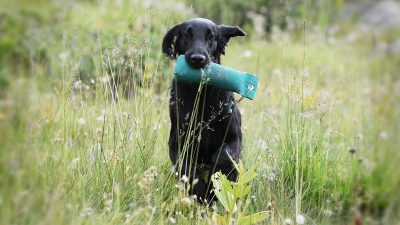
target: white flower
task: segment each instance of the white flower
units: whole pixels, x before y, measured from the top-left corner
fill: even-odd
[[[282,70],[278,68],[275,68],[272,73],[274,74],[272,75],[278,76],[282,76],[283,74]]]
[[[247,50],[243,52],[243,56],[246,58],[248,58],[252,57],[253,53],[251,52],[253,51]]]
[[[290,225],[292,222],[290,218],[285,218],[287,219],[284,219],[283,223],[286,225]]]
[[[188,177],[185,175],[183,175],[181,179],[185,184],[188,180]]]
[[[299,225],[305,224],[305,218],[302,214],[298,214],[296,217],[296,224],[301,224]]]
[[[175,186],[178,190],[183,191],[185,189],[184,184],[180,183],[181,184],[176,184]]]
[[[333,211],[328,209],[324,209],[326,210],[323,210],[323,214],[328,217],[332,216],[333,215]]]
[[[273,182],[275,179],[276,181],[276,174],[272,172],[272,173],[267,174],[266,178],[267,178],[268,181]]]
[[[183,204],[187,205],[191,205],[192,201],[189,197],[182,197],[184,198],[180,198],[182,199],[180,200]]]
[[[81,124],[81,126],[85,124],[86,123],[85,119],[81,118],[80,117],[77,121],[80,126]]]
[[[389,135],[388,134],[386,131],[383,131],[379,133],[380,138],[384,140],[387,140]]]
[[[104,84],[106,84],[110,81],[109,80],[108,76],[104,76],[100,78],[100,81]]]
[[[172,217],[169,218],[171,219],[169,219],[171,223],[172,224],[176,224],[176,219]]]

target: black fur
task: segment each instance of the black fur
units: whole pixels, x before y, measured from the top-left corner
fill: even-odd
[[[192,115],[199,86],[198,84],[190,84],[177,82],[173,80],[170,101],[170,111],[171,127],[169,140],[170,158],[173,164],[177,166],[177,170],[183,175],[189,176],[189,181],[198,180],[197,184],[192,187],[190,192],[197,195],[199,199],[211,198],[208,192],[211,188],[210,177],[214,172],[220,171],[228,176],[230,180],[235,181],[237,177],[237,172],[229,158],[228,154],[237,162],[239,161],[242,143],[241,116],[237,106],[233,104],[232,113],[228,112],[228,102],[233,99],[233,93],[208,86],[202,87],[198,106],[197,115]],[[237,36],[244,36],[245,34],[240,28],[231,26],[217,25],[209,20],[196,18],[175,26],[166,33],[163,40],[162,49],[165,54],[172,58],[184,54],[187,62],[194,68],[203,68],[211,61],[220,64],[220,58],[225,52],[225,48],[230,38]],[[193,55],[200,55],[205,57],[204,63],[191,60]],[[188,139],[187,152],[183,154],[183,146]],[[189,132],[190,122],[193,118],[192,129],[193,133]],[[179,165],[180,158],[183,163]]]

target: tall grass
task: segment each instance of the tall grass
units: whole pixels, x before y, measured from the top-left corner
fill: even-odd
[[[48,63],[33,61],[27,76],[13,79],[0,106],[0,224],[82,224],[157,223],[202,224],[213,223],[213,212],[224,214],[221,204],[207,207],[196,203],[181,185],[180,176],[176,176],[169,159],[167,142],[169,134],[168,104],[173,65],[162,56],[159,47],[162,35],[168,26],[184,19],[187,15],[165,13],[166,9],[126,3],[126,5],[80,3],[75,6],[86,13],[67,10],[63,22],[45,39],[39,39],[40,46],[48,47]],[[242,159],[246,169],[258,162],[257,176],[252,183],[250,212],[269,210],[272,215],[266,223],[281,224],[302,214],[310,224],[344,224],[360,218],[367,223],[395,224],[399,219],[399,190],[400,178],[397,173],[399,122],[399,82],[393,69],[381,64],[371,63],[363,43],[349,43],[339,36],[334,46],[325,42],[325,35],[313,30],[310,24],[299,41],[288,33],[275,32],[270,42],[249,37],[245,40],[232,40],[223,61],[224,65],[260,75],[260,85],[255,101],[241,101],[239,105],[243,118],[244,141]],[[124,98],[126,88],[132,92],[129,98]],[[112,79],[115,75],[124,75],[118,82]],[[119,87],[116,92],[114,85],[119,82]]]

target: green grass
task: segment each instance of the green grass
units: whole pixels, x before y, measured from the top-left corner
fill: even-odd
[[[63,20],[35,31],[29,40],[34,53],[38,49],[46,52],[46,60],[31,58],[31,66],[7,75],[8,87],[0,104],[0,224],[144,224],[158,224],[176,222],[180,224],[210,224],[214,221],[213,213],[224,214],[222,205],[207,207],[196,203],[177,188],[179,180],[171,170],[167,143],[170,125],[168,113],[169,89],[173,64],[161,54],[160,45],[162,35],[169,26],[190,16],[172,12],[168,1],[160,7],[147,8],[125,2],[124,5],[77,3],[72,5],[81,10],[66,10],[60,14]],[[394,69],[395,59],[387,58],[378,63],[368,56],[368,39],[357,43],[349,43],[339,36],[335,45],[326,44],[324,34],[313,31],[312,26],[307,24],[305,37],[300,28],[295,38],[287,33],[278,34],[268,42],[251,36],[231,41],[222,60],[224,65],[259,75],[260,85],[255,101],[244,100],[238,104],[242,113],[244,138],[242,159],[246,169],[257,163],[257,177],[251,183],[249,212],[270,211],[270,218],[264,222],[268,224],[282,224],[287,217],[294,221],[297,214],[305,215],[307,224],[351,224],[354,217],[360,216],[367,225],[379,220],[384,224],[396,224],[400,219],[400,177],[397,172],[400,154],[397,148],[399,144],[400,82]],[[119,91],[119,102],[114,101],[110,89],[112,84],[108,78],[122,72],[136,77],[130,84],[133,91],[132,99],[123,98],[123,90]],[[253,52],[250,58],[242,57],[245,50]],[[354,155],[348,151],[352,148],[356,149]],[[121,58],[127,61],[120,64]]]

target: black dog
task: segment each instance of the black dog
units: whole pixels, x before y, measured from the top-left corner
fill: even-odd
[[[236,105],[231,106],[230,102],[233,98],[233,93],[209,86],[203,86],[198,94],[199,84],[180,83],[173,80],[170,101],[170,111],[171,127],[169,140],[170,158],[173,164],[176,165],[181,174],[189,177],[192,185],[190,192],[203,200],[212,198],[207,193],[211,188],[209,183],[211,175],[215,172],[220,171],[227,176],[229,180],[235,181],[238,176],[230,157],[238,163],[240,157],[242,140],[241,123],[241,115]],[[208,19],[196,18],[175,26],[166,33],[163,40],[162,49],[167,56],[173,58],[184,54],[187,62],[192,68],[204,68],[208,63],[212,62],[220,64],[220,58],[225,52],[225,48],[230,38],[237,36],[244,36],[245,34],[240,28],[232,26],[217,25]]]

